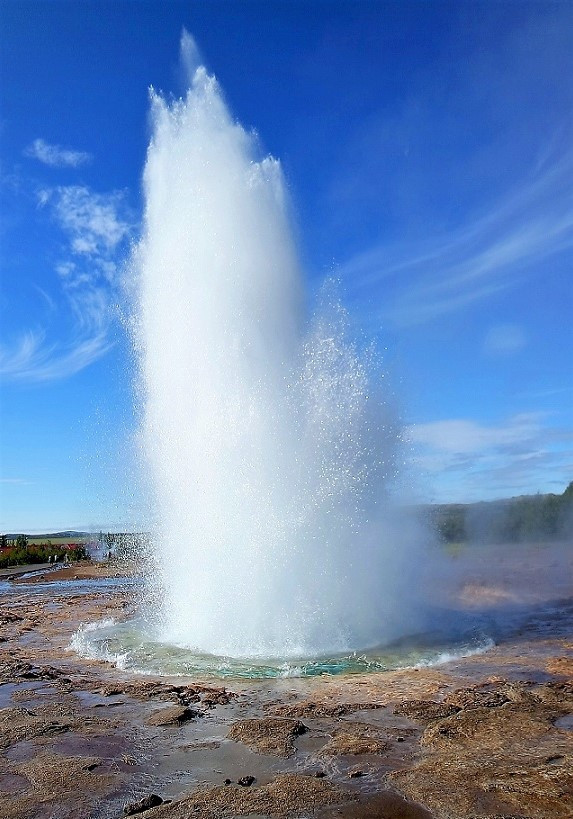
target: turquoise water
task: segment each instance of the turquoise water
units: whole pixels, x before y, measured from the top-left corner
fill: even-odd
[[[402,668],[434,666],[463,657],[485,652],[494,645],[493,640],[482,633],[474,631],[454,640],[436,635],[419,635],[397,645],[383,647],[333,656],[290,658],[286,661],[282,658],[260,657],[250,660],[195,653],[187,648],[156,641],[146,632],[144,623],[136,620],[120,623],[109,620],[80,627],[73,637],[70,648],[85,658],[106,660],[120,669],[147,674],[248,678],[312,677],[327,674],[382,672]]]

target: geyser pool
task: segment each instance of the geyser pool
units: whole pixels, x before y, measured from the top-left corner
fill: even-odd
[[[419,590],[415,575],[420,563],[421,533],[391,499],[401,436],[382,392],[376,358],[352,340],[346,312],[328,289],[313,316],[307,316],[303,282],[293,235],[288,197],[278,160],[261,157],[256,137],[232,120],[215,79],[201,65],[190,68],[190,87],[185,98],[170,101],[151,91],[152,134],[144,174],[145,210],[143,235],[134,253],[135,306],[132,332],[138,359],[137,390],[142,410],[141,444],[155,519],[144,616],[157,642],[203,655],[233,658],[298,658],[342,654],[382,644],[417,627]],[[195,46],[185,32],[181,48],[191,64]]]
[[[420,668],[436,666],[461,658],[483,653],[494,646],[494,640],[478,625],[468,626],[458,635],[447,633],[422,635],[387,646],[362,652],[351,652],[285,659],[280,657],[237,658],[220,656],[197,652],[156,639],[148,632],[145,624],[134,620],[123,622],[105,620],[81,626],[72,638],[70,648],[86,658],[105,660],[123,671],[174,676],[211,676],[233,678],[311,677],[326,674],[377,672],[403,668]]]

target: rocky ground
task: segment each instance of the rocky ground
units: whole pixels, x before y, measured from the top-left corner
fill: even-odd
[[[573,816],[573,637],[567,628],[573,621],[573,593],[566,578],[554,603],[555,628],[546,616],[541,625],[518,632],[485,654],[433,668],[369,674],[221,683],[216,681],[131,675],[99,661],[82,660],[67,649],[78,623],[128,616],[135,602],[122,589],[74,592],[74,580],[122,573],[121,567],[74,566],[48,577],[70,581],[65,593],[60,582],[51,595],[34,593],[38,580],[14,579],[0,593],[0,816],[9,819],[110,819],[130,814],[157,819],[217,819],[221,817],[305,817],[361,819],[435,817],[439,819],[500,818],[547,819]],[[479,598],[497,606],[501,592],[474,577],[460,588],[470,606]]]

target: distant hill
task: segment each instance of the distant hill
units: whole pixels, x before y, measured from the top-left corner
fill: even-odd
[[[423,514],[442,542],[449,543],[473,542],[480,543],[506,543],[565,540],[573,540],[573,480],[561,495],[551,494],[526,495],[507,499],[467,504],[447,504],[429,505],[422,508]],[[75,542],[97,538],[92,532],[67,530],[55,533],[27,535],[30,541],[66,541]],[[147,537],[140,533],[109,533],[105,536],[109,548],[132,548],[135,543],[143,542]],[[4,536],[9,540],[15,540],[20,533],[8,533]]]
[[[573,539],[573,481],[561,495],[549,494],[526,495],[508,499],[468,504],[445,504],[426,507],[427,517],[441,540],[447,543],[466,542],[505,543],[564,540]]]
[[[67,539],[74,540],[93,537],[93,533],[68,530],[68,531],[46,534],[27,534],[26,536],[31,539],[37,540],[62,539]],[[6,533],[6,539],[15,539],[20,535],[25,533],[17,532],[19,533]]]

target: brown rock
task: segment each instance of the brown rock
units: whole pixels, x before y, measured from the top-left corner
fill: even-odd
[[[573,657],[566,656],[552,658],[548,661],[546,667],[549,672],[556,675],[565,676],[569,678],[573,678]]]
[[[380,736],[374,727],[361,724],[348,724],[336,731],[330,740],[320,750],[320,756],[360,755],[367,754],[382,754],[388,749],[388,742]]]
[[[395,713],[423,723],[427,723],[447,717],[455,713],[460,710],[460,706],[443,702],[437,702],[425,700],[410,700],[397,704],[394,709]]]
[[[554,728],[553,722],[569,709],[568,693],[554,687],[540,686],[528,690],[523,686],[513,685],[497,691],[494,699],[482,698],[488,693],[480,689],[461,692],[458,702],[467,699],[468,707],[440,720],[435,720],[425,728],[421,741],[423,756],[421,762],[411,769],[391,773],[390,780],[407,796],[426,805],[439,816],[473,816],[477,805],[482,809],[478,816],[526,816],[535,819],[564,819],[573,815],[573,754],[570,736]],[[486,704],[476,705],[480,700]]]
[[[151,715],[146,721],[146,725],[160,727],[175,725],[181,725],[185,722],[195,718],[201,714],[198,711],[184,706],[175,705],[167,708],[162,708]]]
[[[291,717],[322,718],[341,717],[354,712],[365,710],[372,710],[384,708],[383,704],[375,702],[360,702],[352,703],[328,702],[312,700],[306,700],[301,702],[279,706],[274,709],[274,713],[281,716]]]
[[[296,774],[278,775],[270,784],[247,788],[230,785],[200,788],[188,796],[167,806],[161,806],[154,812],[154,817],[172,819],[220,819],[224,817],[246,816],[253,814],[275,817],[300,816],[310,816],[323,806],[353,802],[357,798],[355,794],[329,782],[328,780]]]
[[[493,684],[458,689],[444,698],[443,705],[451,705],[459,709],[468,709],[480,707],[495,708],[500,707],[509,702],[525,702],[533,696],[522,685],[502,680]]]
[[[176,685],[154,680],[134,680],[120,685],[110,684],[100,688],[100,693],[104,696],[111,696],[122,694],[140,700],[178,701],[179,704],[188,706],[193,703],[202,702],[205,707],[212,708],[218,705],[227,704],[236,698],[236,694],[221,687],[198,685]]]
[[[6,748],[19,742],[39,737],[47,737],[68,732],[74,723],[69,719],[55,720],[45,716],[41,709],[34,711],[25,708],[15,707],[0,709],[0,748]]]
[[[90,800],[117,787],[119,776],[99,771],[103,760],[93,757],[68,757],[57,754],[40,754],[29,761],[16,766],[16,770],[28,779],[37,793],[40,802],[44,802],[61,799],[75,794],[82,793]]]
[[[295,752],[294,739],[308,730],[304,724],[298,720],[274,718],[258,718],[241,720],[233,724],[228,734],[228,738],[242,743],[259,753],[283,757],[289,757]]]
[[[349,778],[358,778],[362,777],[366,775],[364,771],[361,769],[356,767],[349,770],[348,773]]]
[[[155,794],[150,794],[137,802],[126,804],[123,810],[124,815],[134,815],[148,810],[163,804],[163,799]]]

